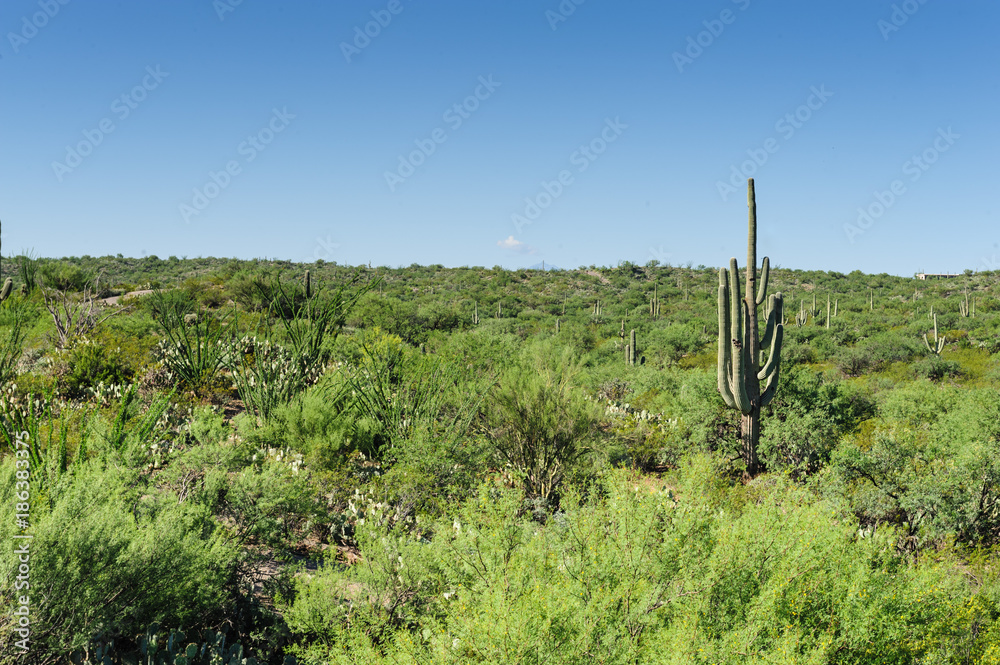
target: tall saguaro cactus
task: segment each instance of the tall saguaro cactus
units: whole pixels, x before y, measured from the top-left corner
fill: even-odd
[[[756,268],[756,205],[753,179],[748,179],[748,207],[749,211],[747,264],[745,286],[745,297],[741,299],[737,259],[731,258],[729,270],[720,267],[718,304],[719,312],[718,368],[718,389],[728,407],[741,411],[741,456],[746,466],[746,475],[752,477],[760,471],[757,449],[760,433],[760,412],[773,398],[777,389],[780,364],[780,354],[783,335],[782,314],[783,300],[780,292],[767,297],[766,293],[769,274],[769,260],[766,256],[762,262],[759,289]],[[758,325],[758,306],[765,304],[766,327],[763,336],[759,338]],[[770,347],[766,362],[762,363],[761,346]]]

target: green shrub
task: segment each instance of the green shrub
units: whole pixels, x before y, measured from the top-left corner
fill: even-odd
[[[884,420],[871,429],[846,438],[832,459],[840,491],[865,525],[897,523],[902,530],[900,545],[910,550],[928,546],[939,546],[953,541],[972,546],[990,546],[1000,541],[1000,409],[995,398],[995,391],[983,389],[958,393],[949,410],[926,416],[911,416],[906,420]]]
[[[911,364],[915,375],[919,378],[925,378],[935,381],[939,381],[945,378],[959,376],[961,372],[959,363],[944,359],[937,355],[931,355]]]
[[[135,368],[129,365],[123,357],[120,346],[114,345],[133,340],[121,340],[109,335],[99,335],[77,339],[67,354],[68,370],[61,378],[61,392],[68,397],[77,399],[89,396],[89,391],[102,384],[106,386],[115,385],[123,385],[130,382],[135,375]]]
[[[845,383],[800,366],[793,367],[783,375],[781,389],[768,408],[769,412],[762,430],[759,454],[768,469],[789,471],[796,476],[815,473],[826,465],[841,436],[853,430],[861,421],[874,415],[874,403],[863,392],[848,388]]]
[[[207,511],[196,505],[134,491],[135,474],[89,462],[77,466],[48,494],[48,505],[35,500],[31,508],[32,535],[31,548],[32,648],[36,657],[62,655],[86,645],[95,633],[136,635],[153,621],[165,621],[173,625],[206,625],[223,610],[235,556]],[[18,563],[11,547],[0,553],[0,577],[6,580],[1,598],[7,615],[13,602],[13,581]],[[0,468],[3,502],[13,504],[14,462],[8,457]],[[13,520],[5,520],[0,528],[4,540],[12,543]],[[0,637],[10,644],[9,623]]]
[[[95,277],[94,272],[74,264],[52,260],[45,260],[38,268],[38,276],[43,287],[60,291],[82,291],[87,287],[93,284]]]
[[[843,349],[837,353],[835,360],[838,368],[848,376],[856,376],[881,369],[892,362],[907,361],[919,353],[922,345],[911,339],[890,333],[879,333],[873,337],[859,342],[856,346]]]
[[[593,430],[599,418],[599,408],[571,383],[580,368],[579,360],[573,357],[572,351],[551,344],[541,348],[504,372],[497,387],[489,397],[489,406],[485,411],[489,436],[501,461],[510,465],[521,478],[528,498],[557,503],[560,483],[587,450]]]
[[[349,567],[330,565],[297,580],[294,593],[281,601],[282,611],[299,644],[294,650],[303,662],[546,663],[680,663],[811,662],[852,663],[962,662],[961,657],[981,657],[996,640],[993,630],[998,605],[985,593],[978,594],[947,552],[916,567],[895,556],[891,528],[858,538],[856,523],[832,505],[775,476],[743,490],[727,489],[704,457],[694,457],[665,483],[620,472],[610,473],[585,493],[566,488],[560,511],[542,526],[519,512],[525,495],[494,482],[483,483],[478,494],[429,527],[429,541],[372,521],[358,527],[363,564]]]

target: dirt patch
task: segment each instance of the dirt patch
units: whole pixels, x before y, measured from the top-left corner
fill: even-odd
[[[598,278],[602,284],[610,284],[610,280],[607,279],[604,275],[599,272],[595,270],[587,270],[583,273]]]
[[[109,305],[116,305],[121,300],[125,300],[132,297],[150,294],[154,291],[150,289],[134,291],[118,296],[114,296],[97,300],[97,302]]]

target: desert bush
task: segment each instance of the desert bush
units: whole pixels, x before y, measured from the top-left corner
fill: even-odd
[[[641,352],[651,359],[655,356],[657,358],[662,358],[665,364],[672,364],[678,362],[682,356],[697,352],[703,345],[700,327],[695,324],[672,324],[653,330],[641,336],[638,344]],[[645,348],[642,339],[648,339]]]
[[[860,342],[854,347],[842,349],[835,357],[836,367],[849,376],[856,376],[881,369],[891,362],[906,361],[919,353],[922,346],[916,341],[890,333],[880,333],[871,338]]]
[[[961,372],[959,363],[941,358],[940,356],[932,354],[913,363],[911,366],[915,375],[919,378],[925,378],[935,381],[939,381],[945,378],[959,376]]]
[[[221,615],[235,554],[207,512],[200,507],[159,496],[144,496],[135,489],[135,472],[104,466],[94,460],[80,464],[51,489],[45,502],[33,500],[31,511],[32,533],[31,548],[32,650],[39,663],[44,658],[64,655],[87,644],[96,632],[133,636],[158,619],[176,625],[202,625]],[[0,577],[8,581],[1,596],[3,606],[11,607],[17,558],[10,547],[0,554]],[[13,502],[14,461],[9,458],[0,463],[0,490],[6,503]],[[0,530],[8,542],[13,532],[13,520],[5,520]],[[5,643],[11,640],[9,622],[0,625]]]
[[[874,415],[875,404],[863,391],[850,388],[843,382],[802,367],[793,367],[783,375],[780,390],[769,406],[761,436],[759,455],[768,469],[787,471],[798,477],[817,472],[826,465],[841,436],[855,429],[860,422]]]
[[[292,449],[302,454],[308,467],[320,471],[329,471],[338,467],[350,453],[356,450],[371,451],[373,447],[369,428],[358,422],[347,391],[343,390],[343,377],[333,374],[322,378],[318,385],[307,390],[294,399],[275,408],[268,419],[258,427],[245,432],[247,440],[257,445]],[[340,384],[337,388],[329,384]]]
[[[60,392],[67,397],[78,399],[89,395],[91,390],[102,384],[107,386],[129,384],[143,360],[134,356],[142,352],[136,348],[142,341],[131,337],[121,337],[104,331],[95,335],[78,338],[71,348],[66,350],[67,372],[60,377]],[[123,353],[122,344],[128,347]]]
[[[950,410],[938,413],[928,424],[915,426],[921,419],[907,421],[895,419],[876,422],[871,429],[846,438],[835,454],[832,462],[843,493],[862,522],[867,525],[898,524],[902,531],[900,547],[912,549],[955,541],[968,545],[992,545],[1000,540],[1000,442],[1000,413],[993,392],[981,389],[960,393]]]
[[[96,274],[92,271],[70,263],[51,260],[46,260],[38,266],[37,272],[42,287],[65,292],[74,291],[82,291],[95,281]]]
[[[978,594],[947,553],[916,568],[894,555],[892,529],[858,538],[856,522],[802,488],[774,476],[741,492],[727,489],[705,458],[695,456],[664,484],[621,472],[610,473],[585,493],[566,488],[560,512],[542,526],[519,512],[524,493],[490,481],[448,516],[432,523],[429,542],[373,521],[359,526],[359,543],[365,566],[327,566],[297,581],[294,594],[282,600],[282,611],[299,643],[293,650],[306,663],[390,662],[591,663],[746,663],[748,656],[762,661],[858,663],[936,661],[984,654],[996,638],[978,627],[994,626],[997,607],[988,594]]]
[[[226,287],[227,291],[233,300],[243,306],[246,310],[254,312],[265,312],[271,307],[274,297],[272,289],[274,282],[277,278],[277,273],[264,269],[247,268],[238,271],[229,278]]]
[[[586,399],[582,391],[571,383],[580,369],[580,362],[569,349],[562,349],[552,344],[537,350],[509,368],[502,374],[497,388],[491,393],[485,415],[489,436],[501,461],[521,476],[527,497],[557,504],[560,483],[587,450],[593,430],[600,416],[598,405]]]

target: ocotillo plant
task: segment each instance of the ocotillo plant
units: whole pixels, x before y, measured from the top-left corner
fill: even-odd
[[[720,267],[718,304],[719,312],[718,368],[718,389],[728,407],[741,411],[741,456],[746,466],[746,476],[753,477],[760,471],[757,450],[760,433],[760,412],[773,398],[777,390],[783,329],[781,324],[783,299],[780,291],[768,297],[766,293],[769,274],[769,259],[765,257],[762,263],[759,288],[757,287],[756,250],[757,223],[754,184],[753,179],[748,179],[748,245],[745,290],[745,297],[741,299],[737,260],[732,257],[729,270]],[[765,303],[766,327],[762,337],[758,337],[758,307]],[[771,347],[766,361],[761,367],[761,345]]]
[[[946,338],[943,336],[938,338],[937,330],[936,315],[934,317],[934,328],[933,332],[934,336],[934,342],[933,346],[929,341],[926,332],[924,335],[925,344],[930,352],[939,355],[943,349]]]

